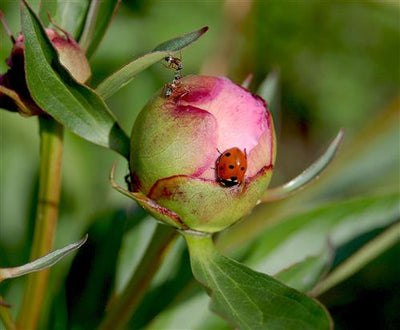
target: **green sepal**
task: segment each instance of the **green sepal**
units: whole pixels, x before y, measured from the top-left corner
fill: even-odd
[[[110,172],[109,180],[113,188],[119,192],[135,201],[156,219],[179,229],[187,229],[189,228],[185,225],[177,214],[159,205],[155,202],[143,194],[139,192],[132,192],[125,189],[118,185],[115,180],[115,169],[116,165],[115,162]]]
[[[264,167],[254,178],[250,178],[240,185],[231,187],[225,187],[221,185],[216,181],[206,180],[188,176],[176,176],[160,180],[154,185],[148,196],[157,203],[179,215],[186,225],[193,230],[203,232],[211,233],[220,231],[234,223],[244,216],[250,213],[263,193],[267,188],[272,175],[272,167]]]

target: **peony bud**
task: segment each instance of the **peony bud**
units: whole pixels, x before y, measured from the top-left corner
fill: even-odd
[[[0,107],[12,111],[19,111],[22,115],[29,116],[42,114],[43,112],[32,99],[28,89],[25,76],[24,59],[24,39],[21,32],[15,42],[10,56],[6,62],[10,69],[4,74],[0,76]],[[70,73],[78,82],[83,83],[90,77],[91,73],[90,67],[84,52],[80,49],[78,44],[69,34],[65,33],[66,37],[61,36],[55,29],[46,29],[46,33],[53,44],[58,53],[60,61]]]
[[[178,81],[170,96],[166,96],[165,90],[158,93],[145,107],[139,115],[133,127],[131,138],[130,166],[133,190],[144,194],[164,210],[159,216],[156,211],[151,213],[162,221],[166,210],[170,212],[189,229],[204,232],[217,232],[229,226],[250,212],[267,188],[272,174],[276,151],[275,135],[272,119],[265,102],[259,97],[251,94],[248,90],[234,84],[226,78],[201,76],[188,76]],[[231,156],[238,156],[239,161],[235,163],[228,162]],[[240,174],[240,170],[245,171],[244,176],[234,176],[234,172]],[[221,176],[228,174],[227,181],[221,180]],[[240,161],[247,162],[247,168],[240,165]]]

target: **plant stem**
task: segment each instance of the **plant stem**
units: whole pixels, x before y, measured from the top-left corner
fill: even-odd
[[[80,46],[82,50],[87,51],[93,38],[95,31],[95,27],[101,1],[97,0],[93,0],[95,1],[91,1],[85,24],[83,30],[80,40]]]
[[[137,267],[135,272],[123,292],[112,303],[104,319],[99,328],[103,330],[113,329],[120,329],[124,328],[139,305],[150,284],[153,277],[159,268],[172,242],[177,236],[176,231],[170,227],[164,225],[158,224],[148,246]]]
[[[30,260],[34,260],[43,256],[52,250],[57,220],[60,195],[62,155],[63,151],[63,127],[49,116],[42,116],[39,118],[40,130],[40,154],[39,187],[35,223],[33,242],[31,253]],[[20,329],[36,329],[46,292],[49,273],[49,269],[28,275],[23,299],[16,326]]]
[[[319,296],[358,271],[396,243],[400,241],[400,223],[398,223],[388,228],[388,229],[365,245],[351,257],[344,262],[314,288],[310,294],[313,296]]]

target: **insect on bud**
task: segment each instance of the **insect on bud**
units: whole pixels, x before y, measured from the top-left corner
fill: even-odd
[[[245,89],[236,85],[226,78],[202,76],[189,76],[180,79],[176,88],[170,87],[168,96],[163,89],[148,103],[138,116],[132,130],[131,143],[130,166],[133,190],[141,193],[164,210],[163,214],[151,213],[157,218],[162,220],[167,210],[189,229],[204,232],[217,232],[229,226],[250,212],[267,188],[272,174],[276,150],[275,135],[272,119],[265,102]]]

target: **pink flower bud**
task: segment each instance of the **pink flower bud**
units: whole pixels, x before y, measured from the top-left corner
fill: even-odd
[[[24,39],[22,34],[20,33],[14,44],[11,54],[5,61],[10,68],[5,74],[0,75],[0,85],[7,90],[0,90],[0,107],[12,111],[17,111],[26,116],[43,114],[43,112],[35,103],[31,97],[26,83],[24,63]],[[91,73],[90,67],[84,52],[80,48],[76,41],[68,34],[64,37],[59,34],[55,29],[46,29],[46,32],[58,53],[60,61],[70,73],[78,82],[83,83],[90,77]],[[19,102],[16,102],[11,96],[13,91],[26,107],[21,107]]]
[[[222,77],[190,76],[182,79],[174,86],[171,96],[167,97],[164,90],[154,97],[139,114],[132,131],[130,166],[134,189],[146,195],[159,205],[173,212],[189,228],[197,231],[212,232],[218,231],[230,225],[251,211],[267,188],[272,173],[275,156],[275,137],[272,119],[265,103],[260,97]]]

